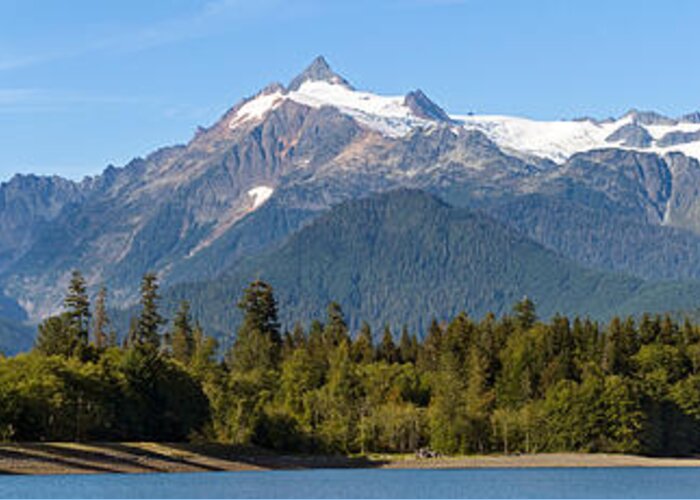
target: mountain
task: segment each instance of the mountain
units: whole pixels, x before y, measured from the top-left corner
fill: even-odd
[[[15,175],[9,182],[3,183],[0,192],[0,270],[6,269],[13,264],[18,257],[33,245],[35,237],[40,228],[58,216],[62,209],[72,203],[79,203],[83,199],[86,186],[56,176],[50,177],[41,177],[33,175]]]
[[[289,91],[297,91],[306,83],[310,81],[319,81],[342,86],[350,90],[354,90],[350,83],[341,76],[334,72],[326,60],[323,56],[317,56],[305,70],[291,81],[287,88]]]
[[[700,299],[700,284],[672,285],[646,283],[642,280],[624,275],[588,270],[560,256],[482,213],[450,206],[438,199],[421,191],[399,190],[338,205],[293,236],[280,247],[263,255],[250,258],[215,280],[176,286],[166,294],[166,301],[172,308],[182,299],[192,300],[194,312],[211,332],[233,332],[239,318],[234,304],[248,282],[258,277],[270,282],[276,290],[283,321],[290,329],[292,320],[323,318],[326,305],[333,299],[342,305],[352,327],[357,328],[361,320],[366,320],[376,329],[387,323],[397,328],[404,324],[423,334],[432,318],[446,319],[463,310],[478,317],[488,312],[499,314],[509,311],[512,305],[526,296],[535,301],[542,316],[549,317],[555,313],[588,315],[596,319],[606,319],[617,313],[638,313],[640,304],[659,311],[689,309]]]
[[[273,251],[339,203],[399,188],[419,189],[434,194],[454,206],[476,210],[525,235],[564,258],[604,271],[622,272],[646,280],[680,280],[700,277],[700,270],[694,265],[700,258],[700,140],[695,140],[700,124],[693,113],[677,119],[634,110],[619,118],[543,122],[515,117],[449,114],[419,89],[393,97],[355,89],[347,79],[333,71],[324,58],[318,58],[287,85],[273,83],[231,107],[211,127],[201,128],[187,144],[165,147],[120,167],[110,166],[100,174],[77,183],[56,177],[17,176],[0,187],[0,290],[12,307],[22,312],[14,321],[32,324],[59,309],[70,271],[78,267],[86,276],[91,291],[106,283],[113,307],[129,307],[137,299],[139,278],[147,271],[157,271],[165,289],[180,283],[214,279],[260,253]]]
[[[341,200],[400,185],[400,179],[389,179],[395,167],[387,164],[375,171],[347,168],[359,157],[374,150],[383,155],[413,157],[413,163],[430,156],[449,130],[442,111],[421,92],[399,97],[385,97],[354,90],[343,78],[333,73],[323,59],[318,59],[287,87],[275,83],[229,109],[214,126],[200,130],[188,144],[164,148],[119,168],[109,167],[103,174],[75,186],[76,195],[49,216],[31,224],[31,241],[17,250],[0,280],[6,295],[15,299],[34,321],[60,308],[63,289],[72,268],[82,268],[92,289],[103,283],[109,284],[115,305],[127,305],[135,300],[139,277],[148,270],[158,271],[166,285],[191,277],[192,269],[214,275],[243,255],[279,241],[303,222]],[[265,212],[281,226],[247,232],[245,218],[273,202],[281,213]],[[0,193],[12,190],[13,182],[1,185]],[[16,220],[19,214],[9,209],[3,215]],[[30,195],[42,196],[38,189],[30,188]],[[331,178],[337,174],[346,179]]]

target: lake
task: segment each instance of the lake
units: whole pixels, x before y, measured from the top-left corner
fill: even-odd
[[[217,472],[211,473],[59,475],[53,476],[0,476],[0,498],[82,497],[87,498],[382,498],[700,498],[700,468],[538,468],[532,469],[407,470],[357,469],[334,469],[291,471]]]

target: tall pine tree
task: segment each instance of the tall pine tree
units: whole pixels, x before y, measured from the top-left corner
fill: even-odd
[[[374,353],[373,338],[371,329],[368,323],[363,321],[359,333],[352,346],[352,355],[355,362],[366,364],[371,363],[374,359]]]
[[[388,363],[394,363],[398,361],[398,354],[389,325],[385,325],[385,326],[382,338],[377,348],[377,356],[378,360],[387,362]]]
[[[159,349],[161,342],[159,329],[166,322],[159,312],[158,305],[159,298],[157,276],[153,273],[148,273],[143,276],[141,287],[141,313],[137,322],[133,343],[140,346],[146,346],[155,349]]]
[[[110,320],[107,314],[106,305],[107,290],[103,285],[98,292],[95,302],[94,313],[92,327],[92,335],[94,344],[97,349],[103,349],[110,346],[113,335],[108,330],[110,324]]]
[[[516,322],[522,330],[527,330],[533,326],[537,320],[536,308],[534,302],[526,296],[512,308],[515,315]]]
[[[238,306],[244,313],[243,322],[238,330],[236,338],[228,357],[229,362],[235,370],[246,371],[258,368],[265,369],[273,369],[277,367],[280,358],[282,341],[280,333],[277,312],[277,306],[272,287],[263,281],[257,280],[248,285]]]
[[[190,305],[188,301],[182,301],[176,314],[173,320],[173,328],[170,337],[173,358],[184,364],[188,364],[193,354],[194,346],[194,342],[193,333],[190,316]]]
[[[411,337],[408,332],[408,328],[404,325],[400,339],[399,346],[399,354],[400,362],[405,363],[415,363],[417,354],[417,344],[416,339]]]
[[[68,326],[72,351],[72,355],[80,357],[85,353],[88,343],[90,316],[90,304],[87,292],[86,282],[79,270],[73,270],[64,304],[69,320]]]
[[[343,342],[349,341],[348,329],[341,306],[336,302],[331,302],[327,308],[327,322],[324,329],[324,337],[326,345],[329,350],[339,345]]]

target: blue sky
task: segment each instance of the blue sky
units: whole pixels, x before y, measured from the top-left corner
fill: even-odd
[[[0,0],[0,180],[17,173],[59,174],[76,179],[99,172],[108,164],[120,165],[164,145],[187,142],[198,125],[209,125],[241,98],[276,80],[286,83],[317,55],[324,54],[332,66],[359,88],[387,94],[400,94],[419,87],[450,112],[502,113],[549,119],[618,115],[632,107],[656,110],[673,115],[700,109],[699,2],[692,0],[658,1],[630,0],[373,0],[336,1],[306,0],[62,0]]]

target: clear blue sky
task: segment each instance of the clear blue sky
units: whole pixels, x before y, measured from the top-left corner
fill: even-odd
[[[73,178],[100,172],[108,163],[119,165],[160,146],[188,141],[197,125],[209,125],[241,98],[276,80],[286,83],[318,54],[325,54],[331,65],[357,87],[391,95],[419,87],[450,112],[504,113],[543,118],[617,115],[632,107],[657,110],[672,115],[700,109],[700,2],[692,0],[656,1],[634,0],[353,0],[153,0],[0,0],[0,180],[16,172],[57,173]]]

